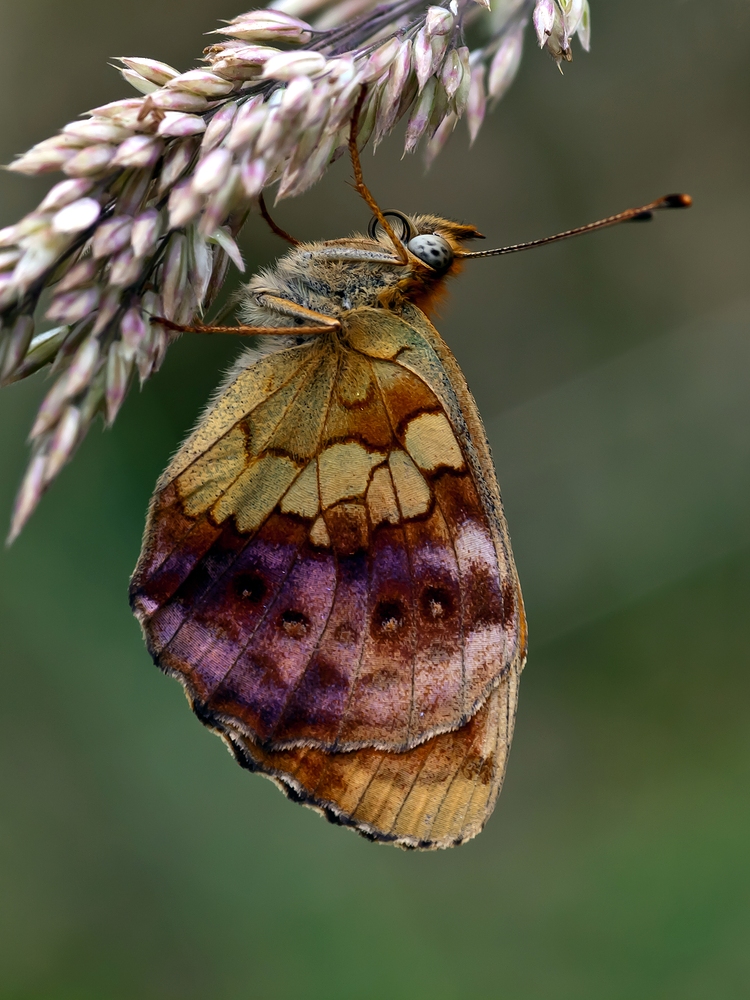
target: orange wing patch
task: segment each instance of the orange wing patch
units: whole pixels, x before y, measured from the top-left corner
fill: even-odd
[[[459,747],[498,741],[497,713],[512,703],[508,679],[526,655],[522,606],[486,442],[468,430],[461,414],[467,405],[424,332],[384,311],[367,309],[348,313],[342,332],[263,358],[237,376],[161,478],[152,504],[142,556],[133,578],[132,600],[156,663],[182,681],[198,716],[225,735],[243,762],[274,776],[307,801],[344,820],[348,808],[332,789],[340,780],[350,791],[360,780],[368,783],[351,821],[361,829],[408,845],[443,845],[472,836],[477,823],[457,819],[471,786]],[[445,820],[425,820],[421,812],[443,786],[431,769],[452,782],[441,807]],[[478,817],[500,787],[494,779]]]

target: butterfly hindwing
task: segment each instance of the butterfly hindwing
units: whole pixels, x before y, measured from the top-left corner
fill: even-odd
[[[409,307],[408,322],[384,310],[356,309],[342,317],[342,330],[272,354],[239,371],[164,473],[152,503],[142,556],[133,579],[132,599],[157,664],[182,680],[199,716],[211,725],[269,753],[300,746],[338,752],[369,748],[398,754],[466,725],[524,656],[523,610],[489,452],[473,401],[447,348],[419,311]]]
[[[455,846],[477,836],[490,815],[502,785],[515,719],[520,664],[514,661],[504,679],[473,718],[460,729],[439,735],[402,754],[372,749],[330,754],[316,748],[296,748],[267,752],[238,731],[229,729],[221,733],[241,765],[272,778],[289,797],[322,812],[330,821],[353,827],[371,839],[410,848],[433,849]]]

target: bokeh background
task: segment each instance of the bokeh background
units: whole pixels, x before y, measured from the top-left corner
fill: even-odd
[[[436,211],[477,223],[495,245],[544,235],[677,189],[693,193],[695,209],[535,252],[468,265],[439,321],[476,394],[493,446],[530,617],[531,647],[506,787],[490,825],[475,842],[446,854],[416,855],[372,845],[286,801],[270,783],[242,772],[190,713],[178,686],[152,667],[127,604],[127,579],[137,557],[146,506],[154,481],[238,349],[230,339],[184,338],[141,394],[134,391],[112,432],[93,431],[12,550],[0,554],[0,996],[5,1000],[281,1000],[509,998],[535,1000],[744,999],[750,990],[750,292],[747,287],[750,216],[750,6],[743,0],[593,0],[593,48],[560,73],[529,43],[518,80],[469,151],[462,127],[426,178],[418,158],[403,159],[397,137],[365,162],[371,185],[384,206]],[[201,34],[241,9],[227,0],[1,0],[0,162],[45,137],[85,109],[129,92],[107,61],[114,55],[150,55],[187,69],[205,44]],[[347,185],[348,166],[340,162],[311,194],[278,208],[279,220],[301,238],[338,237],[366,224],[367,212]],[[0,520],[7,519],[26,458],[25,436],[45,388],[42,376],[0,393]],[[0,226],[31,209],[47,185],[7,174],[0,177]],[[244,244],[250,268],[270,262],[284,245],[252,220]]]

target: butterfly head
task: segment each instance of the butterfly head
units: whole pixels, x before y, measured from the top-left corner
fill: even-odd
[[[424,215],[408,216],[400,212],[391,210],[383,213],[394,233],[406,249],[409,257],[408,273],[399,285],[409,300],[428,310],[443,293],[446,279],[454,276],[460,271],[460,260],[465,252],[464,245],[467,241],[485,238],[474,226],[449,220],[436,215]],[[379,242],[390,242],[377,217],[373,218],[368,229],[371,238]]]
[[[383,213],[397,237],[408,250],[411,257],[438,275],[445,275],[455,263],[466,241],[485,238],[474,226],[447,220],[435,215],[420,215],[411,217],[397,211],[392,210]],[[369,224],[368,233],[372,239],[379,241],[386,236],[378,219],[374,217]]]

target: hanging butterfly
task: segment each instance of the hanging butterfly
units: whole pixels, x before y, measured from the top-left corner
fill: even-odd
[[[190,327],[194,331],[265,335],[258,346],[241,356],[217,397],[157,483],[130,597],[155,663],[182,682],[197,717],[222,737],[241,765],[272,778],[289,797],[376,841],[423,849],[445,848],[467,841],[481,831],[494,806],[505,772],[528,641],[524,608],[494,468],[481,418],[457,362],[424,313],[464,260],[515,251],[690,203],[679,194],[546,240],[478,253],[467,252],[464,243],[481,236],[475,228],[433,216],[381,212],[364,183],[357,150],[357,113],[349,141],[357,188],[375,214],[367,236],[299,245],[262,211],[274,230],[295,246],[271,269],[256,276],[243,288],[243,327]]]

